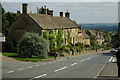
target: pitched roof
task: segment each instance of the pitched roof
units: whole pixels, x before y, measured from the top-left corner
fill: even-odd
[[[57,29],[62,28],[60,29],[65,28],[71,28],[78,27],[75,21],[73,21],[70,19],[65,17],[53,16],[42,14],[28,14],[38,25],[44,29]]]
[[[84,39],[90,39],[90,38],[86,32],[85,31],[84,29],[82,34]]]
[[[97,33],[97,38],[101,38],[99,31],[98,34],[96,30],[88,30],[93,37],[95,37]]]

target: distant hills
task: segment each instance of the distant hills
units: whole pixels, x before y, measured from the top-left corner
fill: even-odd
[[[77,24],[80,26],[81,25],[83,29],[99,29],[100,31],[107,32],[117,32],[118,30],[118,23],[83,23],[81,24]]]

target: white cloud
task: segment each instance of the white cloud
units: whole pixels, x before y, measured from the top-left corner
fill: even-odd
[[[120,0],[15,0],[17,1],[13,0],[0,0],[3,2],[116,2],[120,1]]]
[[[53,9],[54,10],[54,14],[55,16],[59,16],[59,12],[61,11],[65,12],[68,9],[69,10],[71,14],[71,18],[75,20],[79,23],[88,22],[98,22],[96,23],[101,22],[101,23],[104,22],[117,22],[118,13],[117,10],[118,10],[117,6],[117,2],[65,2],[67,3],[63,2],[30,2],[28,3],[29,11],[36,12],[36,7],[41,7],[45,5],[48,5],[46,6],[50,9]],[[21,7],[22,3],[16,3],[4,2],[3,4],[3,8],[4,7],[6,11],[11,11],[16,12],[16,10],[21,10]]]

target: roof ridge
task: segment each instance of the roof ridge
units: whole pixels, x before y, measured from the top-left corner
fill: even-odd
[[[49,28],[53,29],[64,28],[71,28],[78,27],[75,22],[74,22],[70,19],[65,17],[55,16],[48,15],[42,14],[28,14],[34,21],[44,29],[51,29]]]

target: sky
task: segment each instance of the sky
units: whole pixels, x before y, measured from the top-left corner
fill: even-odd
[[[22,12],[22,3],[28,3],[28,8],[30,13],[31,11],[36,14],[36,7],[41,7],[45,5],[50,9],[54,10],[54,16],[59,16],[59,12],[63,11],[65,13],[68,9],[70,13],[70,17],[73,21],[74,20],[78,23],[117,23],[118,21],[118,0],[87,0],[81,1],[83,0],[79,1],[69,0],[69,2],[67,1],[60,2],[53,0],[50,2],[44,1],[40,2],[29,0],[29,2],[26,0],[27,1],[14,2],[11,0],[9,0],[9,2],[6,0],[7,1],[2,1],[2,4],[5,10],[5,11],[16,12],[18,10]]]
[[[120,1],[120,0],[0,0],[2,2],[116,2]]]

